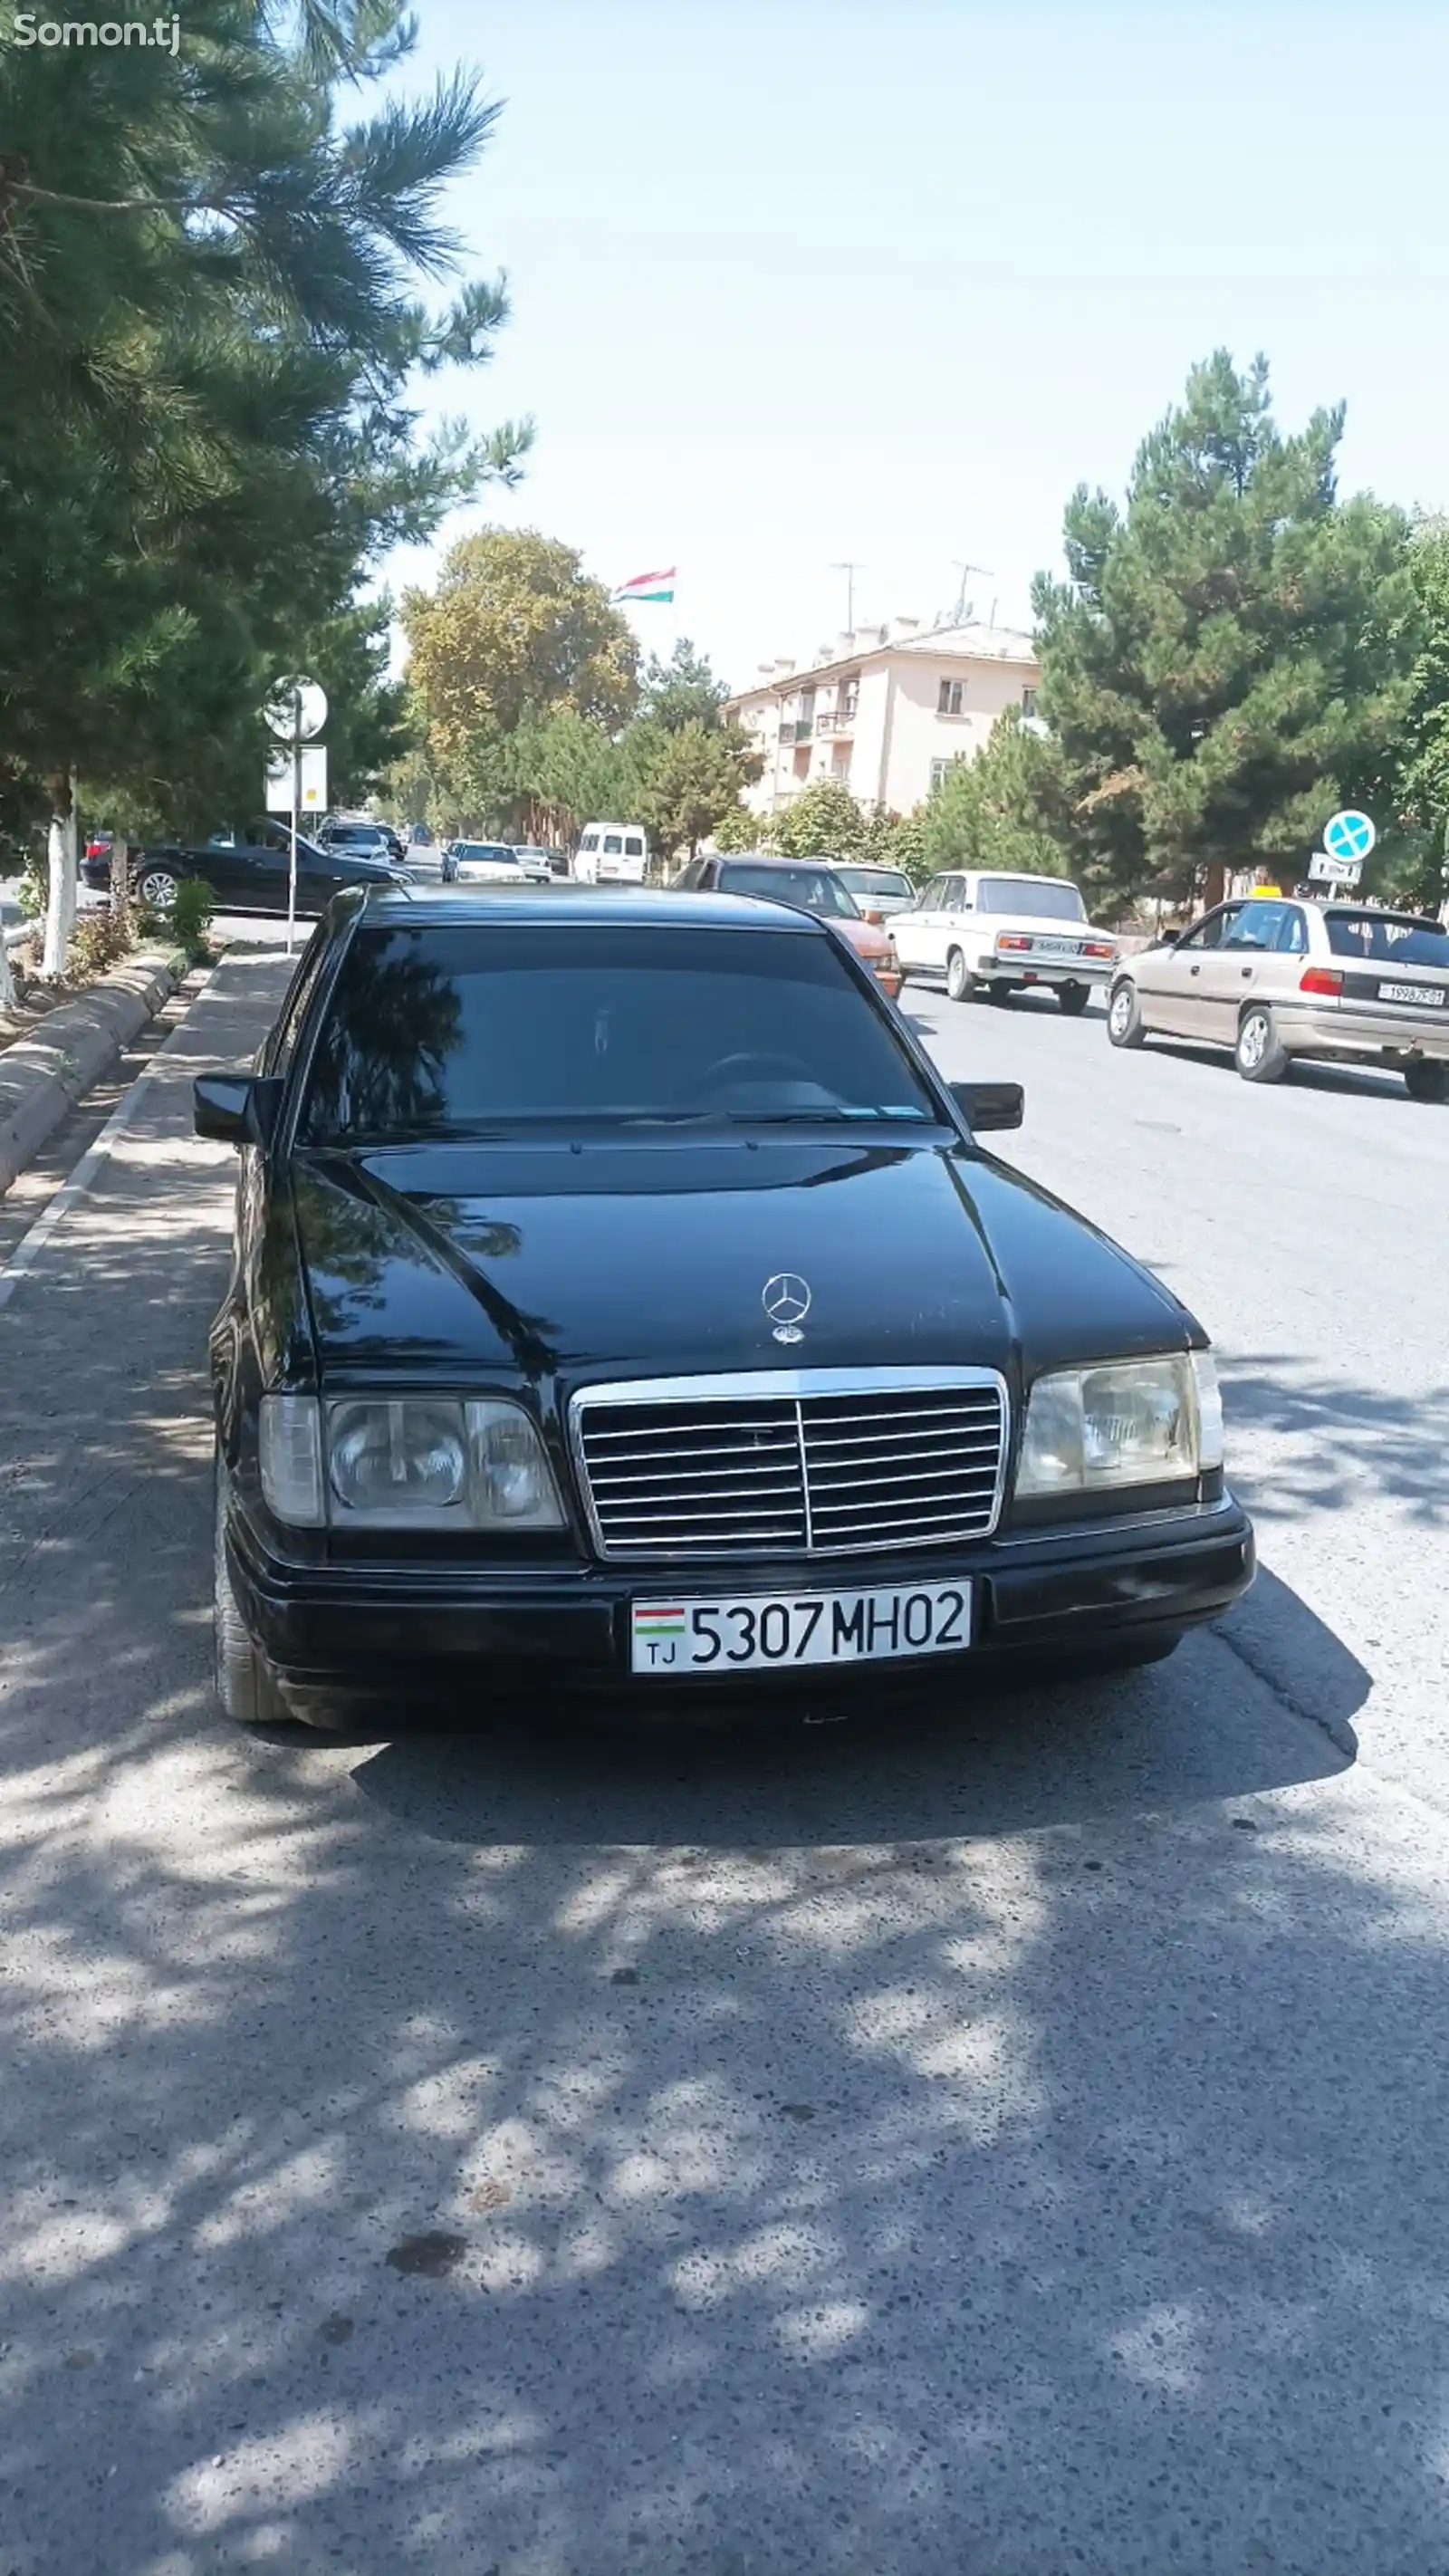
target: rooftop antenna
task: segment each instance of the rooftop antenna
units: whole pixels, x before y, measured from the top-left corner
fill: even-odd
[[[847,560],[834,563],[829,568],[842,572],[846,577],[846,589],[847,603],[845,631],[851,634],[855,633],[854,604],[854,578],[856,573],[866,567],[860,563]]]
[[[970,604],[966,596],[966,586],[971,574],[979,574],[986,578],[992,577],[990,569],[976,564],[952,559],[952,568],[958,572],[960,583],[951,623],[957,625],[965,624]]]

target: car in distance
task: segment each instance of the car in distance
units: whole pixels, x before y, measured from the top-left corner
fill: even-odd
[[[482,885],[519,886],[540,882],[540,872],[530,864],[525,864],[521,852],[513,845],[499,841],[455,840],[444,845],[441,868],[444,883]]]
[[[902,981],[893,948],[881,925],[880,917],[865,914],[844,882],[841,868],[826,860],[790,860],[770,853],[707,855],[692,860],[672,880],[671,891],[731,893],[780,903],[809,912],[825,921],[853,947],[892,1001],[899,996]]]
[[[1081,1667],[1155,1661],[1251,1580],[1253,1533],[1224,1482],[1221,1413],[1206,1334],[1168,1287],[979,1140],[1022,1119],[1019,1085],[945,1083],[862,964],[821,918],[774,902],[558,888],[343,896],[314,934],[254,1073],[203,1075],[194,1086],[197,1132],[242,1150],[234,1272],[209,1342],[216,1431],[215,1614],[220,1698],[240,1722],[291,1712],[335,1724],[349,1699],[459,1690],[481,1712],[510,1687],[687,1692],[929,1668],[969,1695],[992,1673],[1043,1655]]]
[[[514,845],[514,854],[520,868],[531,883],[547,884],[552,882],[555,874],[551,853],[547,848],[537,845]]]
[[[1085,1011],[1093,987],[1108,985],[1119,953],[1115,940],[1092,926],[1079,888],[1070,879],[988,871],[960,871],[939,875],[923,889],[913,908],[893,916],[890,931],[906,978],[942,982],[952,1000],[984,999],[1004,1003],[1014,992],[1039,988],[1051,991],[1064,1011],[1075,1015]]]
[[[851,861],[832,862],[840,879],[850,890],[863,914],[888,921],[896,914],[914,908],[916,891],[909,877],[901,870]]]
[[[1449,931],[1432,919],[1353,902],[1329,902],[1258,895],[1217,906],[1184,934],[1121,962],[1109,995],[1108,1034],[1115,1046],[1132,1048],[1159,1033],[1231,1050],[1243,1079],[1267,1084],[1281,1079],[1295,1058],[1374,1065],[1401,1075],[1413,1098],[1437,1103],[1449,1096]]]
[[[647,835],[641,826],[596,822],[585,825],[575,857],[573,873],[578,882],[587,884],[618,883],[642,884],[646,878],[649,855]]]
[[[222,827],[202,842],[162,844],[140,851],[133,864],[133,881],[139,900],[161,911],[169,909],[181,881],[197,877],[207,882],[223,910],[286,915],[289,908],[290,826],[268,816],[240,828]],[[410,872],[387,855],[323,846],[298,833],[296,908],[301,915],[318,916],[338,893],[349,888],[388,887],[409,882]]]
[[[319,846],[329,849],[337,848],[370,855],[386,855],[401,863],[406,858],[406,846],[401,836],[392,826],[359,818],[329,817],[321,825],[314,836]]]

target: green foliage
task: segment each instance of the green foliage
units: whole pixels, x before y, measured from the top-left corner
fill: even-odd
[[[721,727],[728,691],[726,685],[716,677],[706,657],[697,654],[689,639],[679,639],[668,662],[652,655],[642,677],[640,707],[643,718],[673,733],[693,722],[710,731]]]
[[[585,720],[611,729],[629,716],[637,701],[637,651],[631,631],[600,583],[584,575],[577,550],[536,533],[492,528],[462,540],[448,552],[435,591],[405,593],[401,615],[411,650],[410,682],[418,700],[430,755],[449,765],[462,792],[483,803],[507,784],[506,763],[500,768],[500,747],[507,738],[568,708]]]
[[[878,806],[867,819],[861,857],[872,864],[900,869],[918,885],[926,873],[925,840],[926,808],[918,807],[904,817]]]
[[[686,847],[691,854],[722,819],[736,812],[742,786],[759,771],[757,760],[735,728],[710,727],[696,717],[675,729],[641,726],[637,732],[654,736],[637,747],[643,752],[631,813],[644,822],[659,849],[668,856]]]
[[[216,896],[210,885],[200,878],[186,877],[179,882],[169,911],[167,926],[190,964],[207,962],[213,954],[207,935],[216,907]]]
[[[1369,881],[1383,891],[1436,914],[1449,896],[1449,524],[1426,521],[1415,531],[1409,557],[1419,621],[1419,646],[1408,709],[1391,771],[1377,793],[1371,783],[1361,799],[1388,830],[1370,861]]]
[[[1037,874],[1068,874],[1068,811],[1058,747],[1023,728],[1018,710],[1008,708],[997,720],[985,746],[976,759],[951,766],[918,819],[919,867],[929,876],[951,867],[1000,869]]]
[[[414,40],[399,0],[350,0],[293,15],[229,0],[194,0],[180,51],[0,48],[0,770],[9,821],[64,808],[68,772],[175,827],[229,790],[253,803],[265,744],[258,710],[272,680],[311,648],[319,665],[369,663],[355,742],[344,745],[341,772],[365,773],[398,748],[358,586],[377,553],[398,539],[426,537],[444,509],[518,466],[527,426],[473,440],[450,428],[423,444],[408,388],[442,363],[481,357],[507,313],[501,287],[470,283],[449,309],[430,311],[416,291],[456,265],[439,194],[484,144],[495,115],[465,78],[443,82],[431,98],[352,113],[360,87],[395,64]]]
[[[67,977],[76,982],[90,982],[127,954],[133,943],[133,929],[128,915],[113,917],[109,911],[91,911],[79,917],[72,934],[67,959]]]
[[[822,778],[805,787],[784,812],[776,818],[775,844],[783,854],[794,859],[821,856],[856,859],[865,853],[868,835],[866,820],[850,791],[840,782]]]
[[[1190,374],[1185,396],[1141,446],[1122,511],[1104,494],[1079,488],[1065,514],[1066,583],[1039,576],[1034,595],[1043,669],[1040,708],[1059,745],[1073,844],[1097,886],[1127,896],[1151,886],[1179,896],[1203,888],[1213,871],[1264,861],[1297,876],[1327,815],[1353,781],[1381,765],[1403,722],[1412,689],[1414,603],[1403,515],[1365,495],[1339,502],[1334,470],[1343,412],[1319,410],[1297,436],[1283,437],[1271,418],[1265,359],[1240,374],[1222,350]]]
[[[723,852],[750,852],[772,847],[773,818],[758,816],[742,803],[735,803],[717,818],[713,828],[713,838],[717,849]]]

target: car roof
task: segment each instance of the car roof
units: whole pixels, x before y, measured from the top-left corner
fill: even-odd
[[[753,868],[764,867],[796,870],[803,867],[811,867],[827,869],[839,863],[825,856],[812,855],[799,858],[793,858],[777,852],[730,852],[713,854],[720,866],[748,865]]]
[[[450,926],[473,921],[578,924],[628,923],[696,930],[702,927],[760,928],[829,936],[825,922],[817,916],[796,912],[764,898],[705,892],[686,895],[661,889],[620,886],[593,887],[559,883],[531,894],[522,889],[480,886],[380,887],[365,894],[360,911],[366,920],[406,921],[428,926]]]

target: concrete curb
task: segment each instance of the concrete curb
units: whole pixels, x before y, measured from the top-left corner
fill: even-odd
[[[180,980],[170,959],[149,953],[110,970],[73,1003],[57,1006],[34,1035],[0,1052],[0,1197],[4,1194],[64,1118],[129,1045]]]

